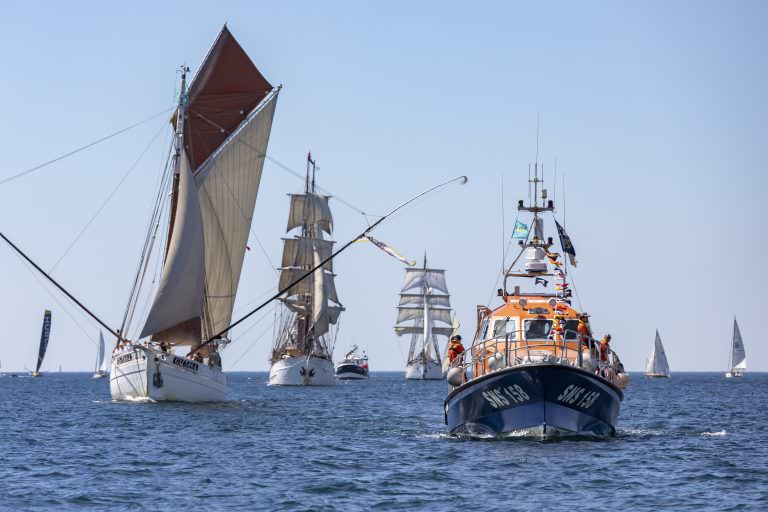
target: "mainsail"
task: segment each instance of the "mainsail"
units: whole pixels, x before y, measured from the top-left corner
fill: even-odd
[[[264,78],[225,26],[208,53],[187,91],[182,87],[182,101],[172,121],[177,133],[177,160],[174,199],[172,206],[168,246],[161,281],[140,337],[151,335],[154,340],[193,345],[227,328],[230,324],[256,201],[278,93]]]
[[[408,359],[409,364],[421,354],[425,360],[432,360],[439,363],[441,359],[437,336],[450,336],[454,328],[434,324],[437,322],[448,325],[454,323],[451,314],[450,303],[444,270],[428,268],[425,255],[423,268],[407,268],[404,283],[401,290],[396,323],[394,329],[397,336],[412,335]]]
[[[333,347],[329,334],[332,326],[336,325],[344,308],[340,302],[335,286],[335,276],[331,262],[326,263],[304,280],[288,288],[291,283],[304,276],[313,268],[321,263],[331,255],[334,242],[324,238],[324,234],[332,234],[333,220],[329,204],[329,197],[317,194],[314,180],[315,162],[308,157],[307,180],[304,194],[290,194],[290,206],[286,233],[295,232],[294,236],[285,238],[278,285],[279,289],[286,291],[279,299],[290,313],[286,318],[274,347],[274,355],[281,354],[287,351],[330,358]],[[310,180],[310,164],[313,172]]]
[[[745,349],[739,327],[735,318],[734,317],[733,334],[731,350],[730,366],[731,370],[746,369],[747,366]]]
[[[99,337],[97,356],[95,366],[95,372],[105,372],[106,370],[107,361],[105,357],[105,344],[103,334],[100,330]]]
[[[45,310],[44,315],[37,362],[35,372],[38,373],[41,367],[47,348],[49,341],[51,327],[52,317],[50,310]]]
[[[661,339],[657,329],[654,343],[654,347],[648,359],[646,367],[646,374],[651,375],[670,375],[669,367],[667,359]]]

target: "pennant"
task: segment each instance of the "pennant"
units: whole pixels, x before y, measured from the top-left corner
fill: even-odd
[[[528,225],[517,220],[513,229],[512,239],[527,239],[529,234],[529,229]]]
[[[534,286],[535,285],[541,284],[546,288],[548,284],[548,280],[538,277],[536,277]]]
[[[561,243],[561,246],[564,253],[568,254],[569,260],[571,264],[575,267],[577,266],[576,253],[575,249],[569,237],[563,227],[555,220],[555,222]]]
[[[356,242],[371,242],[383,251],[393,257],[405,264],[412,267],[416,266],[417,262],[414,260],[410,261],[396,251],[392,248],[382,242],[375,239],[369,235],[365,235],[364,237],[356,240]]]

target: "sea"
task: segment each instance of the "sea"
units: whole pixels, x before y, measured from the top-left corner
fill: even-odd
[[[768,510],[768,374],[749,373],[742,379],[724,379],[721,373],[678,373],[670,379],[651,380],[634,373],[622,404],[616,437],[601,440],[586,438],[544,441],[522,437],[500,440],[455,439],[444,434],[443,403],[448,384],[438,381],[404,381],[402,373],[372,373],[370,381],[346,381],[329,388],[284,388],[267,386],[267,373],[229,373],[230,401],[221,404],[117,403],[110,400],[107,381],[84,373],[50,373],[41,378],[1,376],[0,383],[0,510],[261,510],[338,511],[685,510]]]

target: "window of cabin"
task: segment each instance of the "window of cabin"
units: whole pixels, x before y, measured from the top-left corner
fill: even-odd
[[[493,338],[498,339],[507,339],[507,333],[509,333],[509,339],[512,340],[516,339],[516,319],[508,318],[504,319],[499,319],[495,321],[493,332]]]
[[[489,328],[489,320],[485,319],[482,323],[479,331],[479,335],[478,339],[481,340],[485,340],[487,336],[488,326]]]
[[[578,319],[570,319],[565,321],[565,340],[578,340]]]
[[[526,319],[524,322],[525,340],[546,340],[551,329],[553,321],[545,319]]]

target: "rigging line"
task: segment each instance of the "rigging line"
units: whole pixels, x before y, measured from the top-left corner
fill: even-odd
[[[356,240],[365,236],[392,215],[408,205],[433,191],[456,181],[460,181],[461,184],[465,184],[469,179],[465,176],[459,176],[445,181],[409,199],[405,202],[399,205],[368,227],[356,237],[352,238],[340,248],[304,274],[287,285],[284,289],[280,290],[259,306],[195,348],[188,355],[192,355],[224,334],[234,327],[238,325],[292,288],[329,262],[356,242]]]
[[[86,338],[96,346],[97,344],[96,340],[92,338],[92,334],[88,333],[63,304],[40,279],[38,275],[34,271],[27,262],[22,259],[18,254],[14,254],[22,263],[25,269],[27,269],[34,278],[46,292],[61,308],[65,313],[81,331],[85,334]]]
[[[97,209],[82,229],[59,258],[50,269],[48,273],[52,273],[56,268],[76,244],[94,221],[121,187],[128,177],[132,173],[163,131],[165,127],[165,121],[163,124],[148,144],[122,177],[117,184],[108,195],[107,197]]]
[[[266,329],[265,329],[256,337],[252,343],[244,353],[234,362],[230,368],[230,371],[249,353],[251,349],[255,347],[258,343],[268,332],[272,327],[272,325],[268,325]]]
[[[0,231],[0,237],[15,251],[31,264],[32,266],[76,304],[95,320],[100,324],[119,340],[122,340],[122,337],[97,316],[47,273],[12,242]]]
[[[94,141],[53,159],[0,180],[0,186],[59,161],[114,137],[169,112],[176,107],[171,107],[120,130]]]

